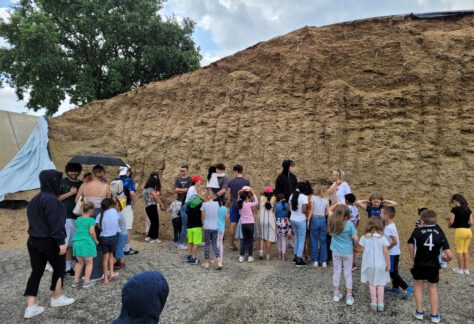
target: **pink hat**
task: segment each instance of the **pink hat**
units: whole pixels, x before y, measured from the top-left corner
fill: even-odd
[[[273,193],[273,188],[270,186],[265,186],[263,190],[264,193]]]
[[[243,186],[241,190],[242,191],[247,191],[247,192],[251,191],[251,188],[248,186]]]

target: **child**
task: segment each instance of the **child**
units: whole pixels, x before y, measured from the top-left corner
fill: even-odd
[[[418,218],[415,222],[415,228],[417,228],[422,227],[421,223],[421,219],[420,217],[421,213],[425,210],[428,210],[428,208],[422,207],[417,210],[418,214]]]
[[[357,243],[358,241],[357,231],[352,222],[348,221],[351,215],[349,208],[343,204],[338,204],[334,211],[329,217],[329,233],[332,237],[330,247],[333,254],[333,264],[334,268],[333,273],[333,301],[337,302],[342,299],[342,295],[339,291],[339,286],[342,269],[344,271],[344,275],[346,287],[346,305],[353,305],[354,301],[352,294],[352,273],[351,269],[352,263],[354,242]]]
[[[99,240],[103,255],[103,272],[104,284],[108,284],[114,277],[118,276],[118,272],[114,272],[114,262],[113,253],[115,249],[117,235],[116,234],[121,232],[119,221],[120,216],[115,208],[115,201],[110,198],[104,198],[101,203],[101,212],[96,218],[96,222],[100,231],[100,236]],[[110,268],[110,274],[108,271]]]
[[[354,194],[350,193],[345,195],[345,203],[348,207],[351,213],[350,221],[354,224],[355,228],[358,229],[359,220],[360,218],[359,213],[357,208],[354,204],[356,200],[356,196]],[[352,271],[356,271],[357,267],[355,263],[355,257],[356,249],[355,247],[353,254],[353,260]]]
[[[257,235],[260,239],[259,246],[260,247],[259,254],[260,259],[263,259],[263,254],[264,242],[266,242],[266,260],[270,260],[271,243],[276,241],[276,222],[274,210],[275,200],[276,200],[273,194],[273,188],[270,186],[266,186],[263,191],[263,194],[260,199],[260,207],[257,218]]]
[[[186,209],[187,219],[187,226],[188,248],[188,254],[185,260],[193,265],[196,265],[200,262],[197,258],[197,251],[198,245],[202,244],[202,218],[201,213],[202,201],[200,197],[196,194],[189,202]]]
[[[178,200],[174,200],[170,205],[167,211],[171,213],[173,230],[173,241],[172,239],[173,244],[178,244],[179,240],[179,238],[182,228],[182,220],[179,214],[180,210],[182,206],[182,202]]]
[[[388,247],[390,256],[390,263],[391,267],[390,272],[390,276],[392,280],[392,292],[399,292],[402,288],[402,298],[407,299],[410,295],[413,289],[407,285],[405,281],[401,277],[398,272],[399,259],[401,251],[400,250],[399,238],[396,226],[394,221],[395,213],[395,208],[392,206],[387,206],[387,205],[383,207],[381,217],[382,221],[385,222],[384,233],[386,238],[389,243]]]
[[[124,249],[125,245],[128,238],[128,232],[126,220],[125,216],[122,212],[122,205],[119,199],[115,198],[115,208],[119,215],[119,222],[118,220],[120,231],[117,235],[117,244],[115,250],[115,257],[117,260],[114,265],[114,271],[121,271],[125,269],[126,265],[124,259],[124,254],[125,256]]]
[[[72,286],[77,287],[80,283],[80,277],[85,263],[85,281],[82,288],[88,288],[94,285],[90,282],[91,272],[92,274],[93,258],[97,256],[96,245],[99,243],[96,237],[95,228],[95,222],[93,218],[91,218],[94,212],[94,204],[85,201],[82,205],[82,215],[75,222],[76,228],[77,230],[72,239],[73,245],[73,254],[78,261],[75,266],[75,274]]]
[[[222,200],[218,200],[220,206],[218,212],[218,233],[217,244],[219,251],[220,258],[219,259],[219,260],[222,265],[223,259],[223,241],[225,230],[226,220],[229,216],[227,208],[226,209],[225,204]]]
[[[465,198],[460,194],[456,194],[452,196],[451,203],[452,208],[448,219],[449,227],[455,229],[455,235],[456,251],[458,262],[458,268],[453,269],[454,273],[461,274],[470,275],[469,252],[468,250],[470,242],[472,238],[472,231],[470,227],[474,224],[474,221],[472,213]]]
[[[320,261],[323,268],[327,268],[327,248],[326,244],[327,228],[326,217],[329,213],[329,203],[327,199],[320,197],[322,190],[321,186],[316,186],[312,200],[312,211],[310,217],[310,225],[311,251],[311,261],[314,267],[318,267]]]
[[[368,217],[368,218],[373,217],[381,218],[381,211],[383,206],[395,206],[398,204],[394,201],[388,200],[384,200],[381,194],[377,192],[374,192],[369,198],[369,200],[358,200],[356,203],[357,205],[367,211]]]
[[[384,290],[385,286],[390,280],[389,269],[390,271],[390,258],[388,248],[389,244],[384,235],[384,232],[381,220],[375,217],[369,218],[369,220],[365,230],[365,234],[360,239],[359,244],[362,248],[363,252],[361,270],[361,283],[369,283],[369,290],[371,301],[370,306],[372,310],[384,311]]]
[[[306,262],[304,262],[302,257],[305,243],[307,226],[307,215],[309,208],[308,200],[308,196],[303,193],[308,192],[307,184],[304,182],[298,182],[295,193],[290,196],[290,204],[291,214],[290,219],[292,227],[295,233],[294,257],[293,262],[296,267],[307,266]]]
[[[278,194],[276,197],[277,201],[275,205],[275,214],[276,222],[277,238],[278,252],[279,252],[278,256],[279,260],[287,260],[286,255],[287,237],[291,236],[291,226],[290,221],[288,217],[288,205],[284,198],[284,194]]]
[[[253,240],[255,223],[252,208],[253,207],[258,205],[258,199],[256,195],[251,188],[247,187],[247,188],[244,187],[239,193],[239,199],[237,202],[237,206],[239,210],[240,215],[240,219],[241,229],[243,237],[240,242],[240,251],[239,262],[243,262],[244,260],[245,253],[248,252],[248,262],[254,262],[253,253]]]
[[[439,262],[438,257],[440,253],[440,249],[444,248],[443,260],[449,262],[452,258],[452,254],[449,247],[449,244],[441,228],[436,224],[437,220],[437,216],[435,212],[431,210],[424,210],[420,215],[422,227],[414,229],[408,241],[411,261],[413,262],[413,267],[411,270],[415,284],[415,295],[416,307],[415,318],[422,321],[424,317],[423,302],[423,291],[426,280],[430,299],[431,313],[431,322],[435,323],[439,323],[441,318],[438,312],[438,303],[437,284],[439,280]]]
[[[222,270],[222,264],[220,261],[220,257],[219,250],[217,246],[218,226],[218,211],[220,206],[218,202],[214,200],[214,195],[210,189],[208,189],[203,197],[204,201],[201,208],[201,214],[203,222],[205,245],[205,259],[203,265],[204,269],[209,269],[209,251],[211,243],[213,248],[215,257],[217,262],[217,270]]]

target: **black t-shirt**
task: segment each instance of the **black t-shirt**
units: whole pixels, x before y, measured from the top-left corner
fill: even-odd
[[[177,177],[175,181],[175,188],[189,188],[192,184],[192,178],[189,176],[185,178],[179,177]],[[182,202],[183,203],[184,203],[186,196],[186,192],[182,193],[177,194],[177,200]]]
[[[186,211],[187,215],[187,228],[193,228],[202,227],[201,209],[202,203],[197,206],[193,208],[192,208],[188,206]]]
[[[440,267],[439,262],[440,249],[442,248],[445,250],[449,249],[449,244],[442,229],[437,225],[433,225],[429,226],[426,226],[415,228],[410,237],[407,243],[415,245],[415,258],[414,262],[415,266],[433,267],[438,268]]]
[[[464,208],[460,206],[458,206],[451,209],[451,213],[455,214],[453,225],[452,223],[451,228],[469,228],[472,226],[470,225],[469,224],[469,219],[471,214],[471,210],[468,207]]]
[[[63,178],[61,183],[60,190],[60,195],[70,192],[70,191],[72,187],[76,187],[78,190],[81,185],[82,185],[82,181],[79,180],[75,182],[70,180],[67,178]],[[73,209],[74,209],[76,204],[75,201],[75,195],[73,195],[62,201],[62,202],[66,209],[67,214],[67,218],[74,219],[76,219],[78,216],[72,213]]]

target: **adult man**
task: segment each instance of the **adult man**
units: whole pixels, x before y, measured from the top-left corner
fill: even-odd
[[[65,306],[74,303],[74,299],[66,297],[62,295],[62,286],[64,277],[65,265],[65,255],[67,248],[65,242],[66,232],[65,228],[66,216],[66,211],[63,204],[58,199],[62,178],[62,174],[54,170],[43,170],[39,176],[41,191],[31,201],[28,206],[27,215],[29,225],[28,230],[29,237],[27,243],[27,245],[32,271],[27,283],[26,289],[24,295],[28,304],[24,314],[24,318],[30,318],[44,312],[44,308],[36,304],[36,298],[43,273],[47,262],[51,264],[53,272],[50,288],[53,293],[51,300],[51,307]]]
[[[63,178],[61,183],[59,200],[63,203],[67,213],[65,226],[66,232],[66,240],[65,242],[67,247],[66,258],[66,273],[70,276],[74,276],[74,271],[72,265],[72,240],[75,233],[76,232],[75,221],[78,216],[72,212],[75,206],[75,198],[78,190],[82,183],[78,178],[82,170],[82,165],[75,163],[68,163],[65,168],[65,170],[67,177]]]
[[[240,217],[239,210],[237,206],[238,194],[242,187],[246,186],[250,186],[250,181],[243,177],[243,167],[240,165],[235,165],[233,168],[233,172],[234,178],[229,182],[228,186],[230,190],[231,201],[230,208],[230,223],[231,221],[230,230],[230,251],[237,251],[238,248],[235,246],[234,241],[236,227]]]
[[[220,200],[225,201],[225,195],[229,187],[229,181],[226,173],[225,172],[225,165],[221,163],[219,163],[215,165],[216,169],[217,177],[218,178],[219,190],[216,194],[216,195],[219,199]]]
[[[174,185],[174,189],[177,195],[176,199],[184,205],[188,189],[192,184],[192,179],[189,175],[189,167],[186,165],[182,165],[180,169],[180,175],[176,179]],[[182,221],[182,228],[178,242],[179,243],[178,248],[181,249],[187,249],[185,242],[187,227],[187,221],[185,212],[180,212],[180,216]]]
[[[133,211],[137,203],[136,190],[134,181],[132,178],[132,171],[129,166],[124,167],[120,167],[119,177],[118,178],[122,180],[124,193],[126,197],[126,205],[122,212],[125,218],[128,231],[128,236],[127,241],[125,245],[124,252],[127,255],[132,255],[137,254],[140,252],[133,249],[130,244],[131,232],[133,225],[134,218]]]
[[[296,189],[297,179],[294,174],[295,170],[295,162],[291,160],[284,160],[282,164],[283,169],[280,175],[277,177],[275,185],[275,195],[280,194],[284,194],[286,200],[288,203],[290,195],[294,193]]]

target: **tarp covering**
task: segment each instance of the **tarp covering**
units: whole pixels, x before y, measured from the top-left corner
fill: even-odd
[[[27,141],[21,149],[15,156],[0,172],[0,201],[4,200],[6,194],[35,189],[40,188],[39,178],[39,174],[42,170],[49,169],[56,169],[50,158],[48,150],[48,124],[46,118],[39,118],[37,126],[33,131]]]
[[[434,19],[445,18],[460,17],[468,15],[474,14],[474,10],[465,10],[463,11],[449,11],[441,12],[421,13],[413,13],[412,12],[411,17],[415,19]]]

